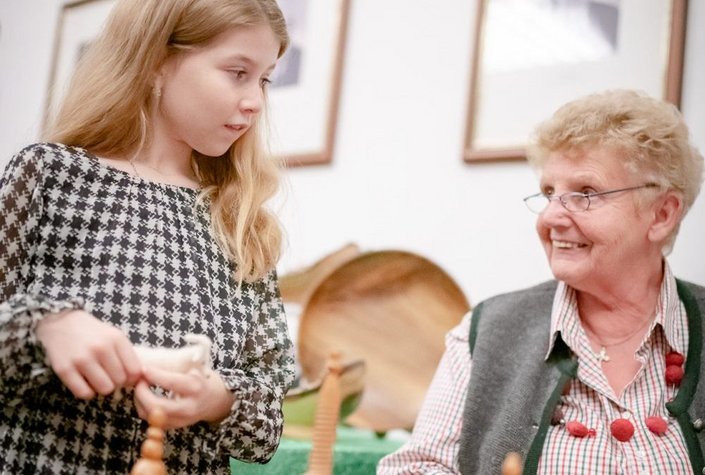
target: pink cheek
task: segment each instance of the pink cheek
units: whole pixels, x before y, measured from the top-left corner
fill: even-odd
[[[543,223],[540,218],[537,221],[535,225],[535,229],[537,233],[542,240],[547,239],[550,232],[549,228],[543,224]]]

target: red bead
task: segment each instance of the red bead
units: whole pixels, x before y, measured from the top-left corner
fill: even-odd
[[[577,421],[571,421],[566,423],[566,428],[570,434],[576,437],[582,438],[588,435],[589,431],[587,427],[581,423]]]
[[[667,366],[665,374],[667,383],[678,386],[683,378],[684,374],[682,367],[673,365],[669,365],[671,366]]]
[[[613,421],[610,426],[610,430],[613,436],[618,440],[622,442],[625,442],[630,440],[634,433],[634,427],[632,423],[626,419],[620,418]]]
[[[661,417],[655,416],[651,416],[645,419],[645,421],[647,426],[651,432],[657,435],[661,435],[665,433],[668,425],[666,420]]]
[[[677,352],[669,352],[666,356],[666,365],[669,366],[673,365],[678,366],[682,366],[684,362],[685,359],[683,355]]]

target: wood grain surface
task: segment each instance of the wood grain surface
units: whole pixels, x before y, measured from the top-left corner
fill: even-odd
[[[363,395],[357,410],[347,418],[346,422],[356,427],[372,429],[379,432],[397,428],[411,428],[444,349],[444,336],[471,307],[459,287],[443,270],[429,260],[409,252],[390,250],[364,253],[346,261],[321,281],[308,298],[299,323],[298,354],[304,378],[317,381],[324,370],[327,357],[333,352],[340,352],[344,360],[364,359],[367,370]]]

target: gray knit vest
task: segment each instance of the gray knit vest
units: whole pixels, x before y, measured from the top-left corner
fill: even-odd
[[[550,419],[566,383],[577,374],[578,361],[558,335],[550,356],[546,362],[552,305],[557,283],[550,281],[529,289],[498,296],[478,304],[473,311],[470,334],[470,349],[472,356],[472,368],[463,418],[459,454],[459,467],[463,475],[499,475],[503,461],[508,452],[518,452],[524,460],[524,474],[536,473]],[[705,384],[698,383],[705,380],[705,354],[701,350],[705,326],[700,309],[705,309],[705,288],[677,280],[678,293],[688,315],[689,341],[684,377],[675,400],[666,407],[681,425],[694,473],[705,474],[705,433],[702,428],[705,417]]]

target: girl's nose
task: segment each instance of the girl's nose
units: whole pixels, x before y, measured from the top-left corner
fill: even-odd
[[[259,84],[255,87],[249,88],[245,96],[241,99],[240,103],[240,107],[242,111],[250,114],[255,114],[259,113],[262,109],[264,101],[264,93],[262,89]]]

